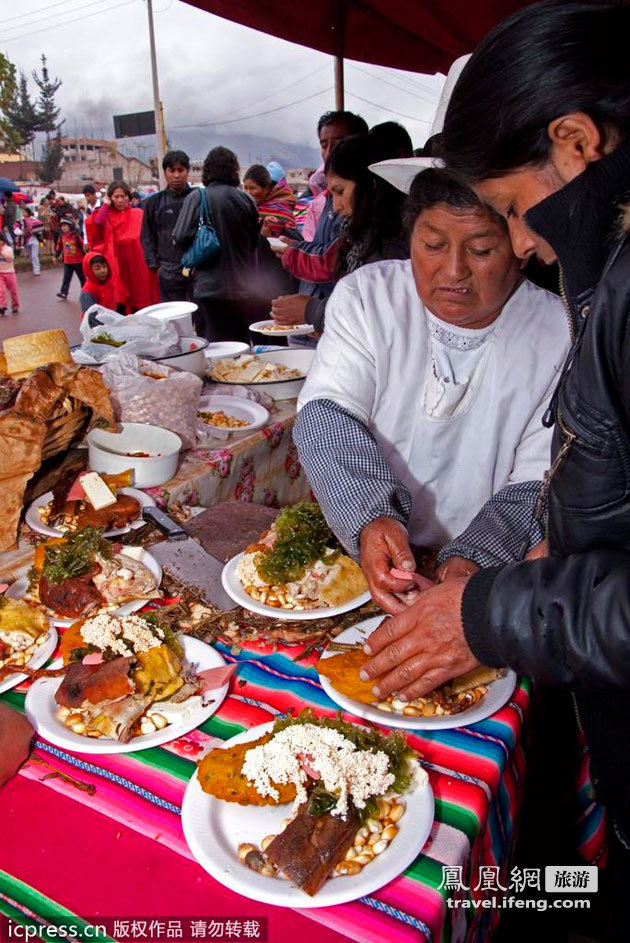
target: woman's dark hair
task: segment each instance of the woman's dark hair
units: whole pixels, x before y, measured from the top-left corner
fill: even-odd
[[[132,192],[128,184],[121,180],[113,180],[109,185],[107,189],[107,196],[111,198],[113,194],[117,189],[121,189],[131,200],[132,196]]]
[[[217,146],[210,151],[204,161],[202,169],[202,182],[206,186],[212,183],[222,183],[237,187],[240,183],[238,159],[234,152],[225,147]]]
[[[397,157],[404,158],[413,156],[413,144],[410,136],[406,128],[398,122],[392,121],[387,121],[371,127],[369,134],[378,141],[380,145],[391,150],[393,157]]]
[[[244,181],[250,179],[259,186],[265,188],[272,186],[272,182],[271,177],[267,169],[264,165],[256,164],[251,166],[246,172],[244,176]]]
[[[558,2],[553,1],[526,7],[502,23],[486,36],[467,63],[454,89],[447,111],[439,150],[447,164],[472,181],[502,176],[526,165],[540,166],[548,161],[550,149],[547,126],[555,119],[573,112],[584,112],[595,122],[605,141],[616,138],[626,139],[630,132],[630,6],[621,3],[580,1]]]
[[[323,127],[333,124],[345,124],[348,130],[349,135],[363,134],[368,132],[368,126],[366,121],[360,116],[349,111],[341,110],[336,111],[329,111],[323,114],[318,121],[317,130],[318,139]]]
[[[190,169],[190,159],[186,152],[182,150],[169,150],[165,155],[162,161],[162,166],[164,170],[172,168],[176,163],[180,164],[188,170]]]
[[[23,212],[29,216],[30,217],[34,216],[33,215],[33,211],[30,207],[26,206],[23,208]]]
[[[472,210],[486,213],[507,232],[507,224],[503,217],[496,213],[479,199],[475,193],[463,180],[447,169],[439,168],[429,168],[417,174],[412,183],[409,194],[403,206],[402,218],[405,230],[410,238],[417,220],[422,212],[438,204],[442,204],[456,210]]]
[[[348,254],[353,249],[353,268],[359,267],[374,253],[381,249],[384,241],[402,234],[402,206],[404,197],[402,193],[369,170],[369,164],[396,156],[369,134],[359,134],[347,138],[339,142],[329,156],[325,166],[326,175],[331,172],[344,179],[355,181],[352,216],[345,222],[337,259],[335,275],[339,278],[348,271]]]

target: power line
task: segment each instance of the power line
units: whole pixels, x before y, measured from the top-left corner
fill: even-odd
[[[6,40],[0,39],[0,43],[6,45],[18,40],[44,32],[47,32],[58,28],[64,26],[90,18],[136,2],[136,0],[124,0],[124,2],[116,4],[105,9],[96,11],[89,14],[64,21],[60,23],[45,27],[41,29],[29,32],[12,37]]]
[[[432,121],[405,114],[364,98],[350,91],[346,90],[346,94],[379,109],[392,113],[398,116],[429,125],[431,125]]]
[[[171,125],[170,130],[186,129],[193,128],[204,128],[218,125],[229,124],[256,118],[281,111],[293,106],[312,99],[324,93],[332,90],[333,86],[330,86],[317,92],[281,106],[255,114],[232,119],[217,119],[207,122],[175,126]]]
[[[439,96],[437,92],[434,99],[430,99],[425,96],[419,94],[394,83],[390,82],[383,78],[351,63],[351,68],[377,81],[402,91],[407,94],[417,98],[430,104],[437,104],[437,99]]]
[[[306,75],[288,84],[266,96],[265,97],[247,105],[234,108],[231,113],[247,108],[254,107],[283,92],[290,88],[292,88],[315,75],[317,73],[329,68],[329,66],[327,63],[310,72]]]
[[[39,7],[27,13],[23,13],[10,17],[3,17],[2,22],[3,24],[17,20],[22,20],[27,19],[40,13],[54,8],[60,6],[66,5],[70,3],[76,2],[76,0],[56,0],[56,3],[47,4],[43,7]],[[75,12],[73,11],[61,11],[64,12]],[[75,9],[80,9],[80,7]]]
[[[407,83],[415,88],[419,88],[430,91],[436,91],[432,86],[421,83],[418,83],[414,81],[406,75],[389,69],[385,69],[388,75],[399,79]]]
[[[106,0],[92,0],[92,2],[80,5],[71,10],[65,10],[60,13],[54,13],[38,18],[37,22],[32,24],[20,24],[8,28],[10,32],[21,29],[25,26],[38,25],[42,22],[51,19],[55,19],[62,15],[78,13],[87,8],[106,2]],[[0,41],[4,40],[0,37]]]

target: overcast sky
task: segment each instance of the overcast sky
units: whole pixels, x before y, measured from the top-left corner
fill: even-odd
[[[154,0],[160,91],[165,110],[168,131],[181,126],[214,126],[240,133],[274,136],[294,143],[313,144],[317,116],[334,105],[332,57],[220,19],[177,0]],[[86,136],[113,137],[112,115],[153,109],[146,6],[144,0],[23,0],[17,3],[1,0],[0,49],[30,77],[32,69],[39,68],[41,52],[46,53],[51,74],[64,80],[57,97],[68,127]],[[350,61],[346,63],[346,107],[363,115],[370,125],[385,120],[398,120],[408,128],[416,147],[425,142],[444,77],[415,74]],[[218,119],[245,119],[221,124]]]

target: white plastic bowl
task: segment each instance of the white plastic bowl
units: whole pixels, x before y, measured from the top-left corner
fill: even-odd
[[[153,425],[138,423],[120,423],[121,432],[115,433],[96,428],[91,430],[87,437],[89,453],[89,466],[91,470],[108,474],[116,474],[132,468],[135,474],[133,485],[138,488],[146,488],[160,485],[174,477],[182,444],[180,437],[171,431]],[[149,457],[132,456],[128,453],[147,452]]]
[[[252,390],[266,393],[276,400],[281,400],[297,398],[303,385],[315,355],[315,349],[303,348],[304,349],[289,348],[282,350],[266,352],[256,355],[256,359],[266,362],[283,364],[289,368],[298,370],[303,373],[303,378],[288,380],[276,380],[253,383],[247,383],[212,381],[221,385],[230,386],[239,385]]]
[[[148,358],[172,368],[189,372],[203,378],[206,370],[206,364],[204,353],[209,344],[206,339],[194,336],[181,336],[180,341],[180,352],[160,358]]]

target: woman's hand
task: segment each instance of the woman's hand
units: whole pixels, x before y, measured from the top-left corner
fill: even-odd
[[[311,296],[296,294],[294,295],[280,296],[272,301],[271,310],[271,314],[273,319],[280,324],[288,326],[296,324],[301,324],[305,322],[306,312],[306,308]]]
[[[469,559],[457,556],[453,556],[448,559],[440,566],[436,572],[437,582],[443,582],[449,579],[461,577],[468,577],[476,573],[479,569],[478,565]]]
[[[17,771],[27,757],[30,749],[30,744],[34,731],[28,720],[22,715],[5,704],[0,703],[0,787],[6,783]]]
[[[533,560],[550,556],[549,555],[549,549],[548,540],[544,539],[534,546],[525,556],[525,560]]]
[[[386,619],[370,637],[364,648],[372,657],[360,674],[363,680],[378,679],[373,689],[375,696],[381,700],[392,693],[402,700],[410,700],[423,696],[451,679],[474,669],[480,664],[468,646],[464,635],[461,614],[462,595],[468,579],[460,577],[448,580],[422,593],[414,603],[393,618]]]
[[[393,615],[402,612],[417,598],[419,590],[433,585],[430,580],[415,574],[416,565],[409,543],[407,531],[401,523],[393,518],[384,516],[376,519],[364,527],[360,536],[361,566],[368,583],[373,600],[387,612]],[[409,573],[409,579],[403,579],[390,573],[392,569]]]

